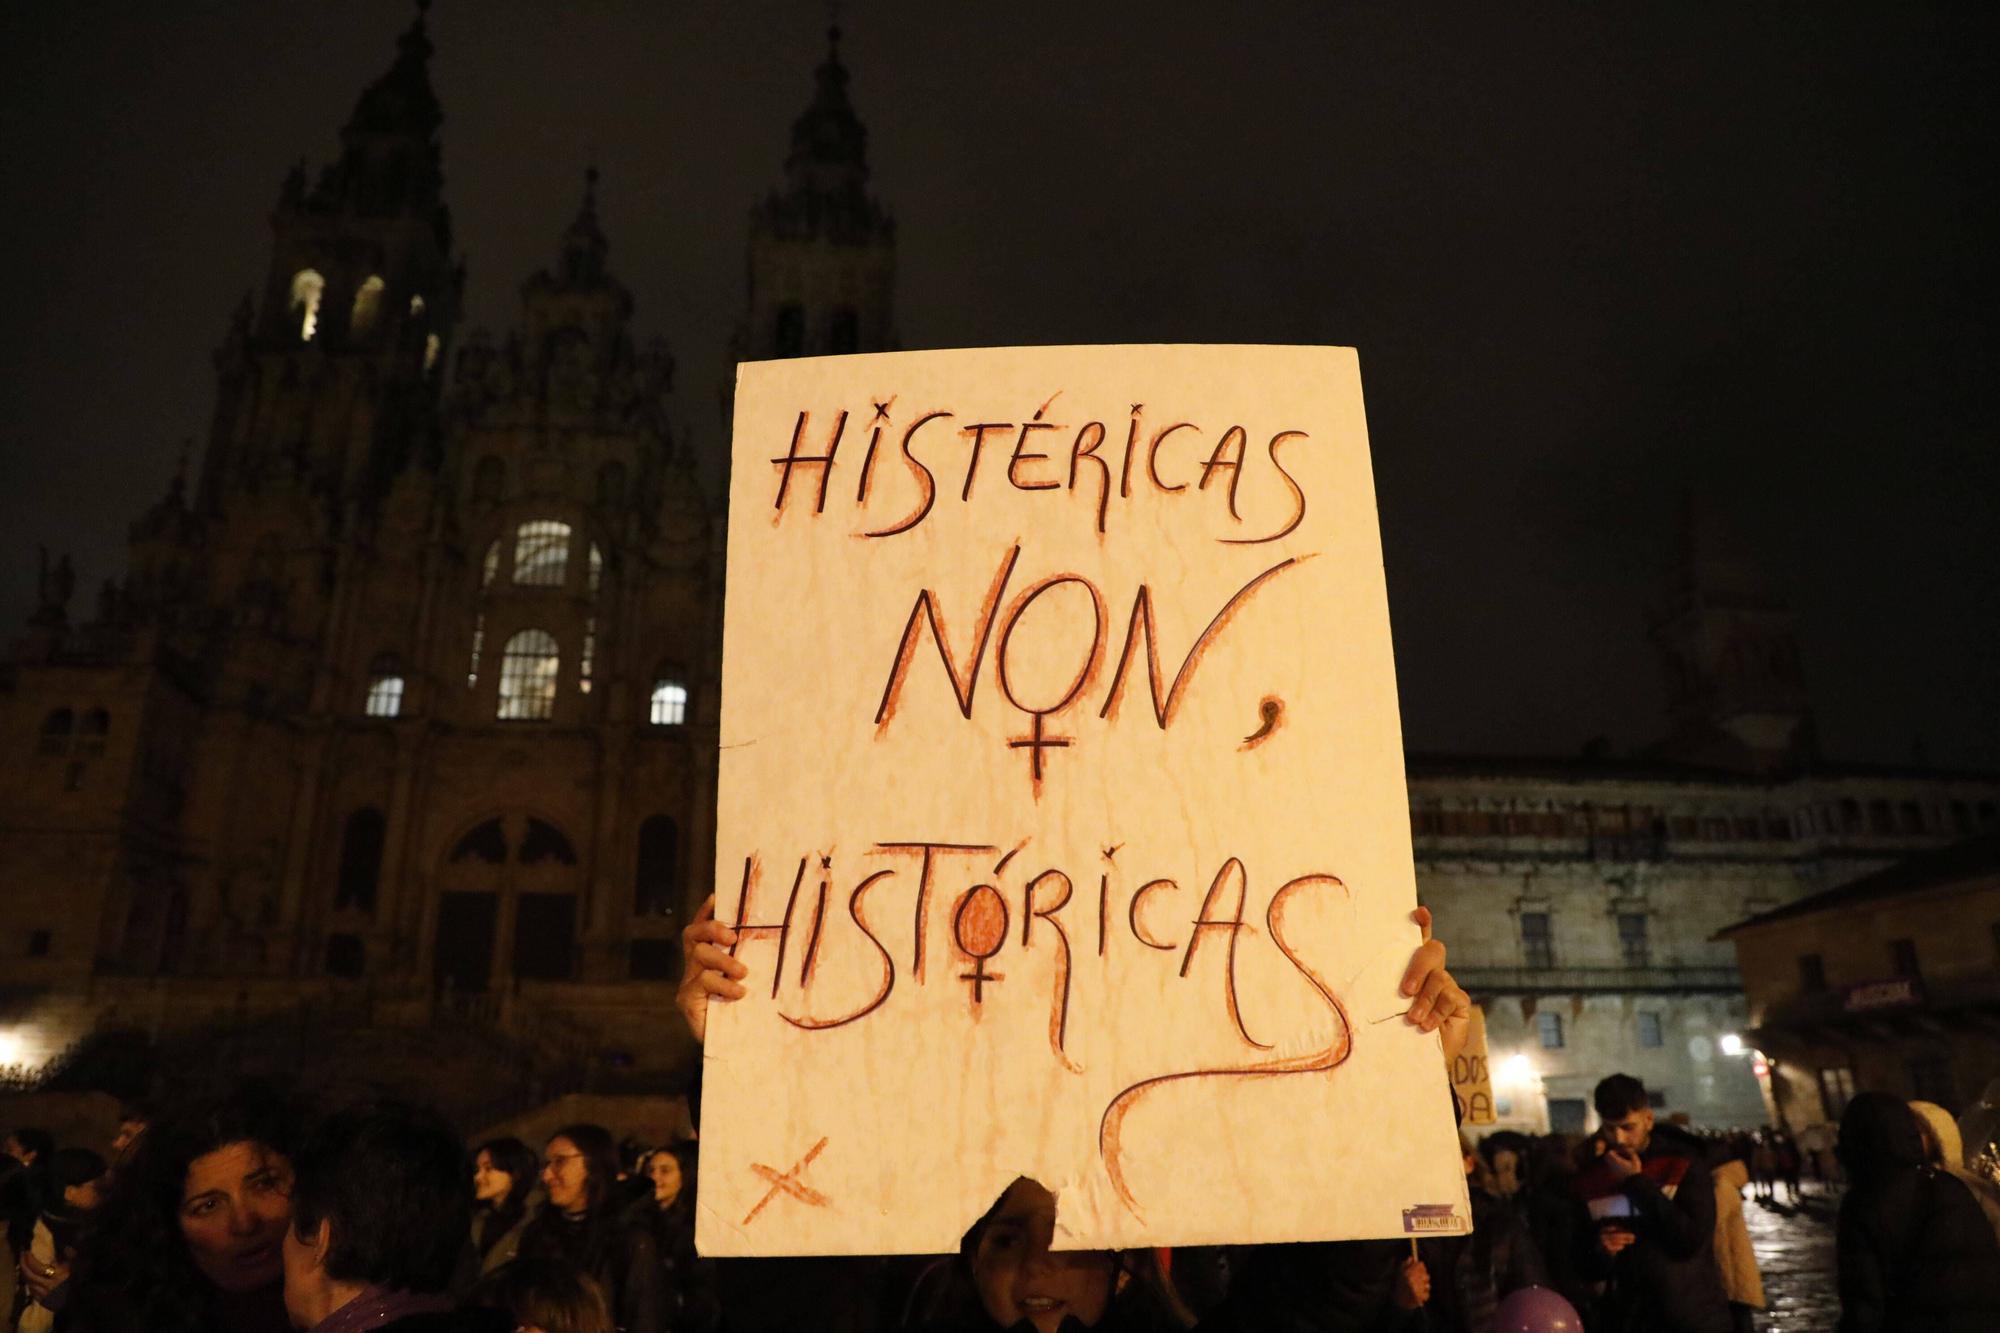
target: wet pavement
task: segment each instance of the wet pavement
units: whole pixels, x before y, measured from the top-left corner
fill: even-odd
[[[1762,1204],[1745,1195],[1744,1216],[1763,1279],[1767,1305],[1756,1326],[1771,1333],[1832,1333],[1838,1324],[1839,1308],[1835,1270],[1835,1223],[1839,1196],[1825,1187],[1808,1183],[1794,1205],[1780,1188],[1778,1204]]]

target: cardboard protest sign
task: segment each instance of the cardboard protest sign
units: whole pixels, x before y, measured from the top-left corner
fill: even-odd
[[[1483,1007],[1475,1005],[1471,1011],[1470,1028],[1462,1050],[1453,1062],[1452,1075],[1453,1090],[1464,1110],[1464,1124],[1485,1125],[1497,1123],[1491,1081],[1487,1030]]]
[[[738,381],[731,486],[717,849],[717,916],[737,926],[750,997],[710,1008],[697,1243],[706,1255],[947,1252],[1015,1177],[1033,1176],[1056,1195],[1058,1248],[1276,1241],[1464,1230],[1469,1215],[1439,1043],[1401,1020],[1400,976],[1419,939],[1388,615],[1356,356],[1348,349],[1155,346],[1003,349],[857,356],[744,365]]]

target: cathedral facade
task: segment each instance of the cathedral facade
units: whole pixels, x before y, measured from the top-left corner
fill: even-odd
[[[634,297],[614,277],[588,174],[575,218],[554,239],[551,265],[524,281],[517,325],[502,338],[457,336],[464,280],[445,203],[429,38],[420,17],[341,129],[339,157],[312,181],[296,170],[281,187],[264,290],[239,308],[216,360],[215,410],[196,472],[132,525],[129,577],[105,589],[94,618],[72,617],[68,567],[44,568],[42,607],[8,665],[0,712],[27,762],[9,764],[0,849],[27,941],[5,964],[23,1060],[42,1058],[93,1023],[177,1024],[286,1006],[311,991],[365,986],[376,997],[505,997],[505,1009],[538,1007],[602,1034],[623,1021],[630,1060],[659,1063],[684,1053],[670,1005],[680,930],[712,863],[722,570],[721,513],[666,418],[675,362],[664,345],[634,339]],[[865,131],[850,107],[836,45],[795,128],[782,184],[753,212],[747,312],[733,348],[743,358],[881,349],[889,344],[894,229],[866,189]]]
[[[164,1031],[358,995],[382,1015],[421,1024],[441,1006],[506,1027],[559,1026],[624,1068],[674,1070],[690,1052],[671,1003],[679,931],[706,891],[713,858],[724,516],[667,419],[675,362],[663,344],[641,344],[595,208],[593,173],[504,338],[459,334],[464,278],[446,208],[428,35],[419,19],[341,129],[339,157],[313,180],[297,171],[281,187],[264,289],[239,308],[216,358],[215,412],[195,469],[131,526],[129,575],[77,614],[67,564],[44,568],[42,607],[0,672],[0,852],[10,908],[0,944],[0,1063],[45,1061],[94,1025]],[[1643,760],[1409,757],[1412,829],[1421,895],[1439,912],[1458,973],[1488,1010],[1500,1123],[1581,1128],[1590,1084],[1614,1068],[1633,1072],[1699,1123],[1751,1123],[1766,1111],[1751,1059],[1729,1051],[1747,1017],[1723,926],[1993,823],[2000,778],[1832,765],[1817,758],[1789,612],[1694,526],[1680,580],[1653,623],[1673,698],[1670,738]],[[746,310],[730,349],[740,360],[893,348],[894,226],[869,191],[865,140],[835,45],[793,130],[781,182],[751,216]]]

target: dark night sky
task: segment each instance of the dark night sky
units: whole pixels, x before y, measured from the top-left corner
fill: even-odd
[[[1632,5],[956,3],[850,0],[843,46],[880,196],[900,221],[898,319],[903,346],[1138,341],[1336,342],[1360,348],[1383,521],[1406,731],[1415,749],[1564,752],[1601,733],[1623,749],[1654,737],[1662,695],[1643,617],[1672,560],[1677,496],[1691,485],[1733,522],[1797,608],[1824,747],[1838,757],[1907,760],[1920,736],[1933,762],[2000,769],[2000,410],[1995,409],[1997,5],[1746,3]],[[0,16],[0,249],[11,265],[0,317],[0,529],[9,539],[0,614],[14,625],[32,608],[35,545],[74,551],[83,588],[122,568],[123,526],[167,484],[181,438],[202,432],[213,398],[210,351],[268,259],[266,218],[291,162],[326,162],[358,91],[388,65],[407,2],[8,5]],[[665,333],[680,359],[679,418],[700,447],[722,448],[715,392],[741,302],[747,207],[778,180],[791,120],[808,101],[828,11],[814,0],[562,4],[444,0],[431,16],[449,198],[470,270],[468,326],[507,327],[522,278],[550,261],[594,153],[615,269],[637,295],[640,334]]]

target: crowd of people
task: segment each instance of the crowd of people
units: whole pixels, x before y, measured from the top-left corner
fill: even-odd
[[[1117,1253],[1055,1250],[1055,1198],[1036,1180],[1019,1178],[966,1230],[958,1254],[924,1259],[703,1260],[693,1244],[698,1163],[690,1141],[648,1149],[592,1124],[564,1125],[536,1147],[508,1137],[468,1145],[437,1113],[401,1102],[367,1102],[315,1117],[282,1090],[254,1086],[190,1105],[128,1108],[107,1156],[22,1126],[6,1138],[0,1204],[20,1283],[6,1327],[32,1333],[338,1333],[704,1333],[804,1329],[859,1333],[1167,1333],[1588,1330],[1592,1333],[1732,1333],[1752,1326],[1763,1297],[1743,1217],[1743,1190],[1759,1180],[1797,1192],[1799,1171],[1832,1174],[1779,1133],[1705,1137],[1657,1117],[1640,1080],[1612,1074],[1594,1092],[1600,1128],[1588,1137],[1499,1135],[1461,1144],[1474,1225],[1468,1235]],[[1855,1097],[1842,1119],[1836,1164],[1846,1180],[1838,1220],[1842,1331],[2000,1329],[2000,1197],[1959,1165],[1955,1126],[1941,1111],[1872,1093]],[[710,1003],[740,997],[749,969],[732,954],[730,931],[705,911],[688,930],[680,1009],[700,1041]],[[1470,1005],[1427,936],[1403,977],[1410,1024],[1441,1035],[1448,1058],[1463,1041]]]

